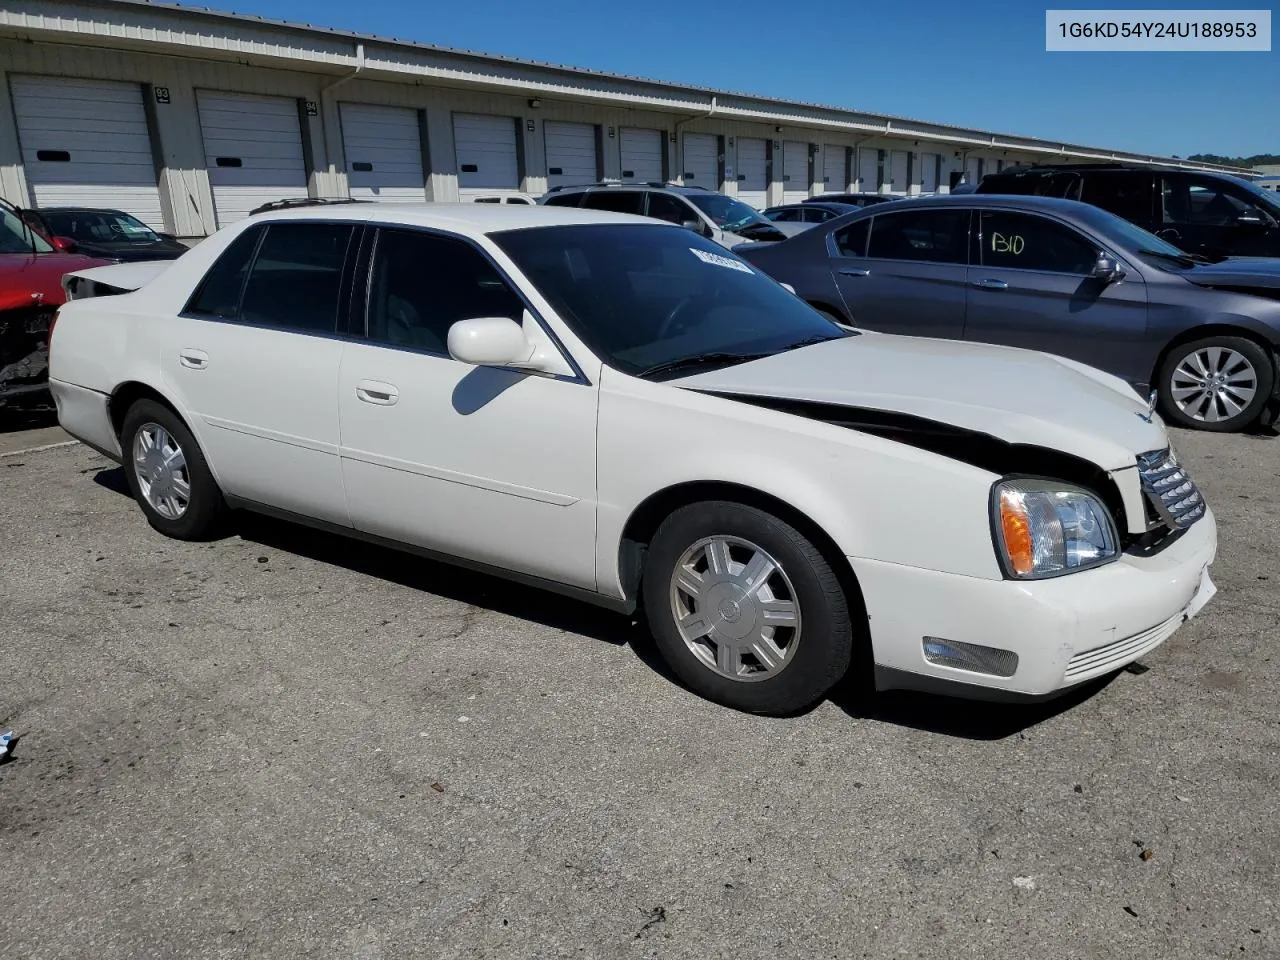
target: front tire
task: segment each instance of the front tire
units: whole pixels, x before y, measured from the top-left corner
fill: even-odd
[[[811,541],[789,524],[762,510],[732,502],[714,501],[685,506],[671,514],[656,531],[648,551],[642,585],[645,612],[660,654],[683,683],[705,698],[749,713],[788,715],[812,706],[840,681],[851,663],[854,635],[847,599],[835,572]]]
[[[154,529],[170,537],[182,540],[205,540],[218,533],[226,514],[225,501],[195,439],[181,419],[168,408],[152,400],[140,400],[131,406],[125,416],[121,433],[121,444],[128,487]]]
[[[1257,343],[1241,337],[1213,336],[1180,345],[1172,350],[1161,366],[1158,391],[1162,412],[1167,420],[1176,425],[1213,432],[1233,432],[1245,429],[1258,420],[1271,395],[1275,375],[1271,359]]]

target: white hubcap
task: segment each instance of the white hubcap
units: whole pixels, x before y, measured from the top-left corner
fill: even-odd
[[[184,452],[174,438],[160,424],[146,423],[136,432],[133,447],[133,463],[140,490],[148,503],[161,517],[173,520],[181,518],[188,508],[190,500],[190,481]]]

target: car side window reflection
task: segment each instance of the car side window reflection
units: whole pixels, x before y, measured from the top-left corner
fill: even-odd
[[[386,229],[379,232],[375,249],[368,304],[368,338],[378,343],[446,356],[448,329],[458,321],[482,317],[505,317],[520,323],[525,304],[479,250],[463,240],[417,231]]]
[[[980,216],[979,251],[982,265],[987,266],[1081,275],[1090,274],[1099,252],[1094,244],[1072,229],[1039,216],[1002,211],[983,211]]]

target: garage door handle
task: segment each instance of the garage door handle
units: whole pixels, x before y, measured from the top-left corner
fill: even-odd
[[[209,359],[207,354],[203,351],[192,349],[185,349],[180,351],[179,356],[179,361],[181,365],[187,368],[197,370],[201,370],[207,367]]]
[[[398,400],[398,389],[392,385],[375,381],[363,380],[356,385],[355,391],[358,398],[362,401],[368,403],[387,406],[394,405]]]
[[[1008,288],[1007,282],[996,279],[982,279],[973,281],[973,286],[984,289],[1003,290]]]
[[[869,269],[861,268],[846,268],[838,270],[841,275],[855,277],[864,277],[869,276],[871,271]]]

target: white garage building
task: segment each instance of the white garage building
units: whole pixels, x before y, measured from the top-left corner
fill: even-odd
[[[840,189],[906,194],[946,190],[964,174],[970,182],[1015,162],[1102,160],[1181,163],[1174,160],[549,65],[140,0],[0,0],[0,195],[21,206],[83,204],[126,209],[159,229],[184,237],[203,237],[265,201],[293,197],[352,197],[401,201],[452,201],[502,193],[541,193],[551,186],[611,179],[676,181],[721,190],[760,207]]]

